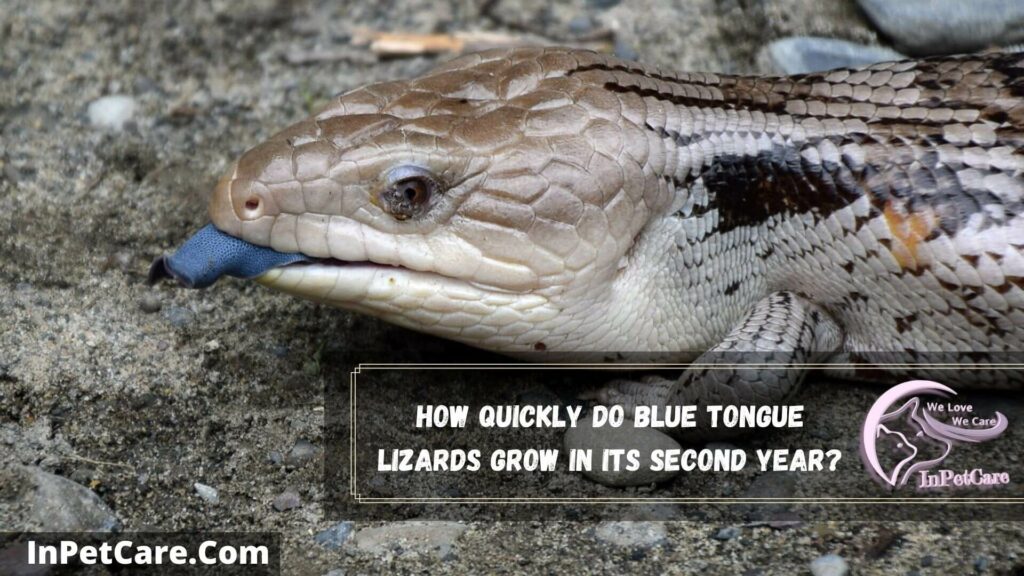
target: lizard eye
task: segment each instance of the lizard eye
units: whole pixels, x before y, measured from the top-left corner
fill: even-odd
[[[398,220],[405,220],[409,218],[421,216],[430,208],[432,198],[441,190],[438,181],[434,175],[428,171],[419,167],[402,166],[392,171],[388,176],[388,182],[380,196],[382,208]]]

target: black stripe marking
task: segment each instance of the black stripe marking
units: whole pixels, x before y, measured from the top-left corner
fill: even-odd
[[[755,156],[722,155],[700,175],[719,212],[719,232],[723,233],[742,226],[757,226],[778,215],[787,214],[814,213],[822,218],[853,203],[864,193],[857,183],[860,179],[846,166],[830,162],[816,163],[806,160],[797,149],[776,144],[771,151],[764,151]]]

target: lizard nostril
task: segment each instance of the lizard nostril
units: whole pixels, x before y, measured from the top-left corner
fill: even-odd
[[[256,220],[264,215],[265,209],[263,199],[259,194],[253,194],[245,199],[241,216],[242,219],[247,220]]]

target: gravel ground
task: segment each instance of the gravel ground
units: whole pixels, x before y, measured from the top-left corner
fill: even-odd
[[[245,282],[224,282],[202,293],[144,285],[149,262],[205,223],[206,196],[229,161],[276,130],[306,115],[331,95],[369,82],[418,74],[438,61],[430,56],[379,60],[349,41],[359,27],[418,31],[493,30],[565,41],[601,25],[616,30],[615,50],[668,68],[758,72],[758,51],[767,41],[792,34],[814,34],[872,43],[878,39],[852,1],[778,0],[596,0],[475,3],[467,0],[351,0],[339,3],[259,0],[161,3],[8,0],[0,16],[0,460],[29,466],[57,491],[91,490],[101,502],[88,501],[100,520],[113,516],[123,529],[275,531],[283,534],[286,574],[497,572],[780,574],[807,572],[841,574],[840,562],[859,574],[1022,573],[1024,534],[1021,523],[988,521],[868,523],[807,521],[791,525],[723,525],[710,522],[449,522],[441,524],[349,522],[325,515],[322,503],[324,385],[347,381],[342,352],[352,348],[418,347],[433,340],[368,319],[274,294]],[[0,474],[0,531],[25,527],[18,497],[18,474]],[[873,392],[836,384],[832,398],[858,400]],[[126,101],[113,101],[115,114],[91,103],[110,95],[127,95],[134,112],[127,117]],[[852,419],[831,431],[838,436],[855,430]]]

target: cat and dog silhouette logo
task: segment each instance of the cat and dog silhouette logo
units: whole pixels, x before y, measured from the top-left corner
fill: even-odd
[[[868,412],[862,431],[861,444],[862,458],[870,474],[892,489],[902,488],[915,474],[935,468],[946,459],[957,445],[963,443],[976,444],[991,440],[1001,435],[1009,423],[1002,413],[996,411],[993,418],[972,420],[981,426],[958,426],[941,421],[933,414],[934,409],[951,411],[963,408],[945,400],[941,402],[922,400],[922,395],[947,399],[957,395],[953,389],[937,382],[922,380],[913,380],[895,386],[880,396]],[[971,423],[971,418],[961,417],[954,422]],[[918,488],[925,486],[919,481]]]

